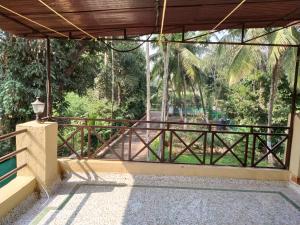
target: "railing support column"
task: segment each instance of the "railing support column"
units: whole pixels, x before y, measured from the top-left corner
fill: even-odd
[[[39,123],[35,121],[29,122],[17,125],[16,130],[20,130],[27,129],[27,132],[19,135],[16,138],[16,145],[17,149],[27,148],[27,150],[17,155],[17,165],[19,166],[25,163],[28,166],[18,172],[18,176],[34,176],[38,182],[39,186],[44,188],[50,192],[54,184],[60,180],[57,157],[57,137],[58,127],[57,123],[53,122],[49,122]]]
[[[291,150],[290,165],[289,169],[292,181],[300,185],[300,138],[299,140],[300,132],[300,114],[294,116],[294,130],[293,134]]]
[[[287,168],[289,168],[290,164],[291,152],[292,148],[292,144],[294,137],[294,128],[296,109],[296,104],[297,92],[298,78],[299,74],[300,56],[300,46],[298,46],[297,51],[296,62],[294,79],[294,83],[292,97],[291,111],[289,124],[290,126],[288,143],[287,146],[286,161],[285,163]]]

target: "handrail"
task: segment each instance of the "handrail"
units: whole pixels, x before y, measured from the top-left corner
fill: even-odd
[[[288,136],[288,134],[286,133],[271,133],[267,132],[249,131],[251,132],[243,131],[224,131],[220,130],[216,131],[212,130],[194,129],[188,129],[168,128],[157,128],[137,127],[117,126],[111,126],[91,125],[87,125],[69,124],[60,124],[57,126],[62,127],[73,127],[78,129],[89,128],[93,128],[110,129],[114,129],[133,130],[144,130],[155,131],[159,130],[166,131],[176,131],[195,132],[205,132],[216,133],[237,134],[255,134],[281,136]],[[279,127],[275,127],[273,128],[277,128]]]
[[[6,161],[6,160],[11,158],[15,156],[19,153],[23,152],[23,151],[27,150],[27,148],[24,148],[17,150],[1,157],[0,158],[0,163]]]
[[[16,136],[19,134],[27,132],[27,129],[24,129],[20,130],[6,134],[2,135],[1,137],[0,135],[0,141],[3,141]]]
[[[256,128],[273,128],[290,129],[290,127],[286,126],[277,126],[257,125],[236,125],[228,124],[208,123],[190,123],[178,122],[164,121],[166,122],[160,121],[154,121],[140,120],[136,120],[116,119],[94,119],[90,118],[74,117],[51,117],[51,119],[58,120],[71,120],[90,121],[109,122],[131,123],[135,123],[137,122],[141,123],[164,124],[186,125],[191,125],[208,126],[231,127],[237,127]]]
[[[14,169],[0,177],[0,182],[13,175],[17,173],[18,171],[26,166],[27,166],[26,162],[25,164],[23,164],[20,166]]]
[[[19,134],[21,134],[27,132],[27,129],[23,129],[13,132],[0,136],[0,141],[3,141],[16,136]],[[1,163],[15,156],[19,153],[23,152],[24,151],[28,149],[26,147],[12,152],[1,157],[0,158],[0,163]],[[0,182],[13,175],[17,173],[18,171],[28,165],[26,163],[8,172],[2,176],[0,178]]]

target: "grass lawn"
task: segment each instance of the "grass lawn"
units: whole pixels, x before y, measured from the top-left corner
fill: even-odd
[[[228,153],[229,154],[224,156],[218,161],[217,161],[216,165],[240,165],[239,161],[233,156]],[[183,163],[194,164],[198,164],[199,162],[194,156],[189,154],[179,156],[176,160],[177,163]],[[210,155],[206,155],[205,160],[205,164],[210,164]],[[215,160],[221,155],[214,155],[213,158],[213,160]],[[201,160],[203,159],[203,155],[198,156]]]
[[[214,165],[218,165],[237,166],[244,166],[229,152],[217,161]],[[200,163],[195,156],[186,151],[186,152],[178,157],[175,161],[175,163],[196,164],[200,164]],[[258,166],[263,167],[268,167],[268,166],[272,167],[272,165],[269,165],[266,160],[264,160],[258,164]],[[168,147],[165,147],[165,162],[169,162],[169,152]],[[205,163],[206,165],[210,165],[210,157],[211,157],[209,153],[207,153],[205,157]],[[249,153],[247,161],[247,165],[250,166],[251,164],[251,158],[250,153]],[[151,152],[150,157],[150,161],[156,161],[157,159]],[[213,162],[221,156],[221,154],[214,154],[213,157]],[[203,158],[203,154],[197,154],[198,157],[202,162]],[[155,145],[152,145],[153,149],[157,151],[158,148],[157,144],[153,144]],[[244,156],[239,156],[238,154],[239,159],[243,162],[244,160]],[[175,156],[172,156],[173,160]]]

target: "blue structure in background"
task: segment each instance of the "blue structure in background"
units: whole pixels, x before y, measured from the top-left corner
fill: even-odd
[[[7,173],[16,168],[16,159],[14,156],[14,158],[7,160],[1,163],[0,164],[0,177]],[[16,177],[16,173],[15,175],[9,177],[1,182],[0,183],[0,188],[7,184],[8,183]]]

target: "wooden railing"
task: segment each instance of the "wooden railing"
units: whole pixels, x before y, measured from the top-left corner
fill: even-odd
[[[27,132],[26,128],[21,130],[17,131],[0,136],[0,142],[2,142],[10,139],[15,137],[20,134]],[[2,163],[14,157],[18,154],[28,149],[26,148],[22,148],[17,150],[16,150],[1,157],[0,158],[0,163]],[[10,177],[15,174],[20,170],[26,166],[28,165],[25,163],[8,172],[0,177],[0,182]]]
[[[190,164],[253,167],[276,168],[286,169],[288,164],[287,160],[285,156],[289,150],[286,146],[289,136],[289,132],[290,128],[285,126],[274,126],[270,127],[262,125],[232,125],[216,124],[169,122],[137,120],[85,119],[87,118],[63,117],[51,118],[59,123],[59,137],[60,141],[58,146],[59,156],[83,158],[99,158],[111,160],[137,161],[144,162],[179,163]],[[137,122],[139,126],[130,126]]]

